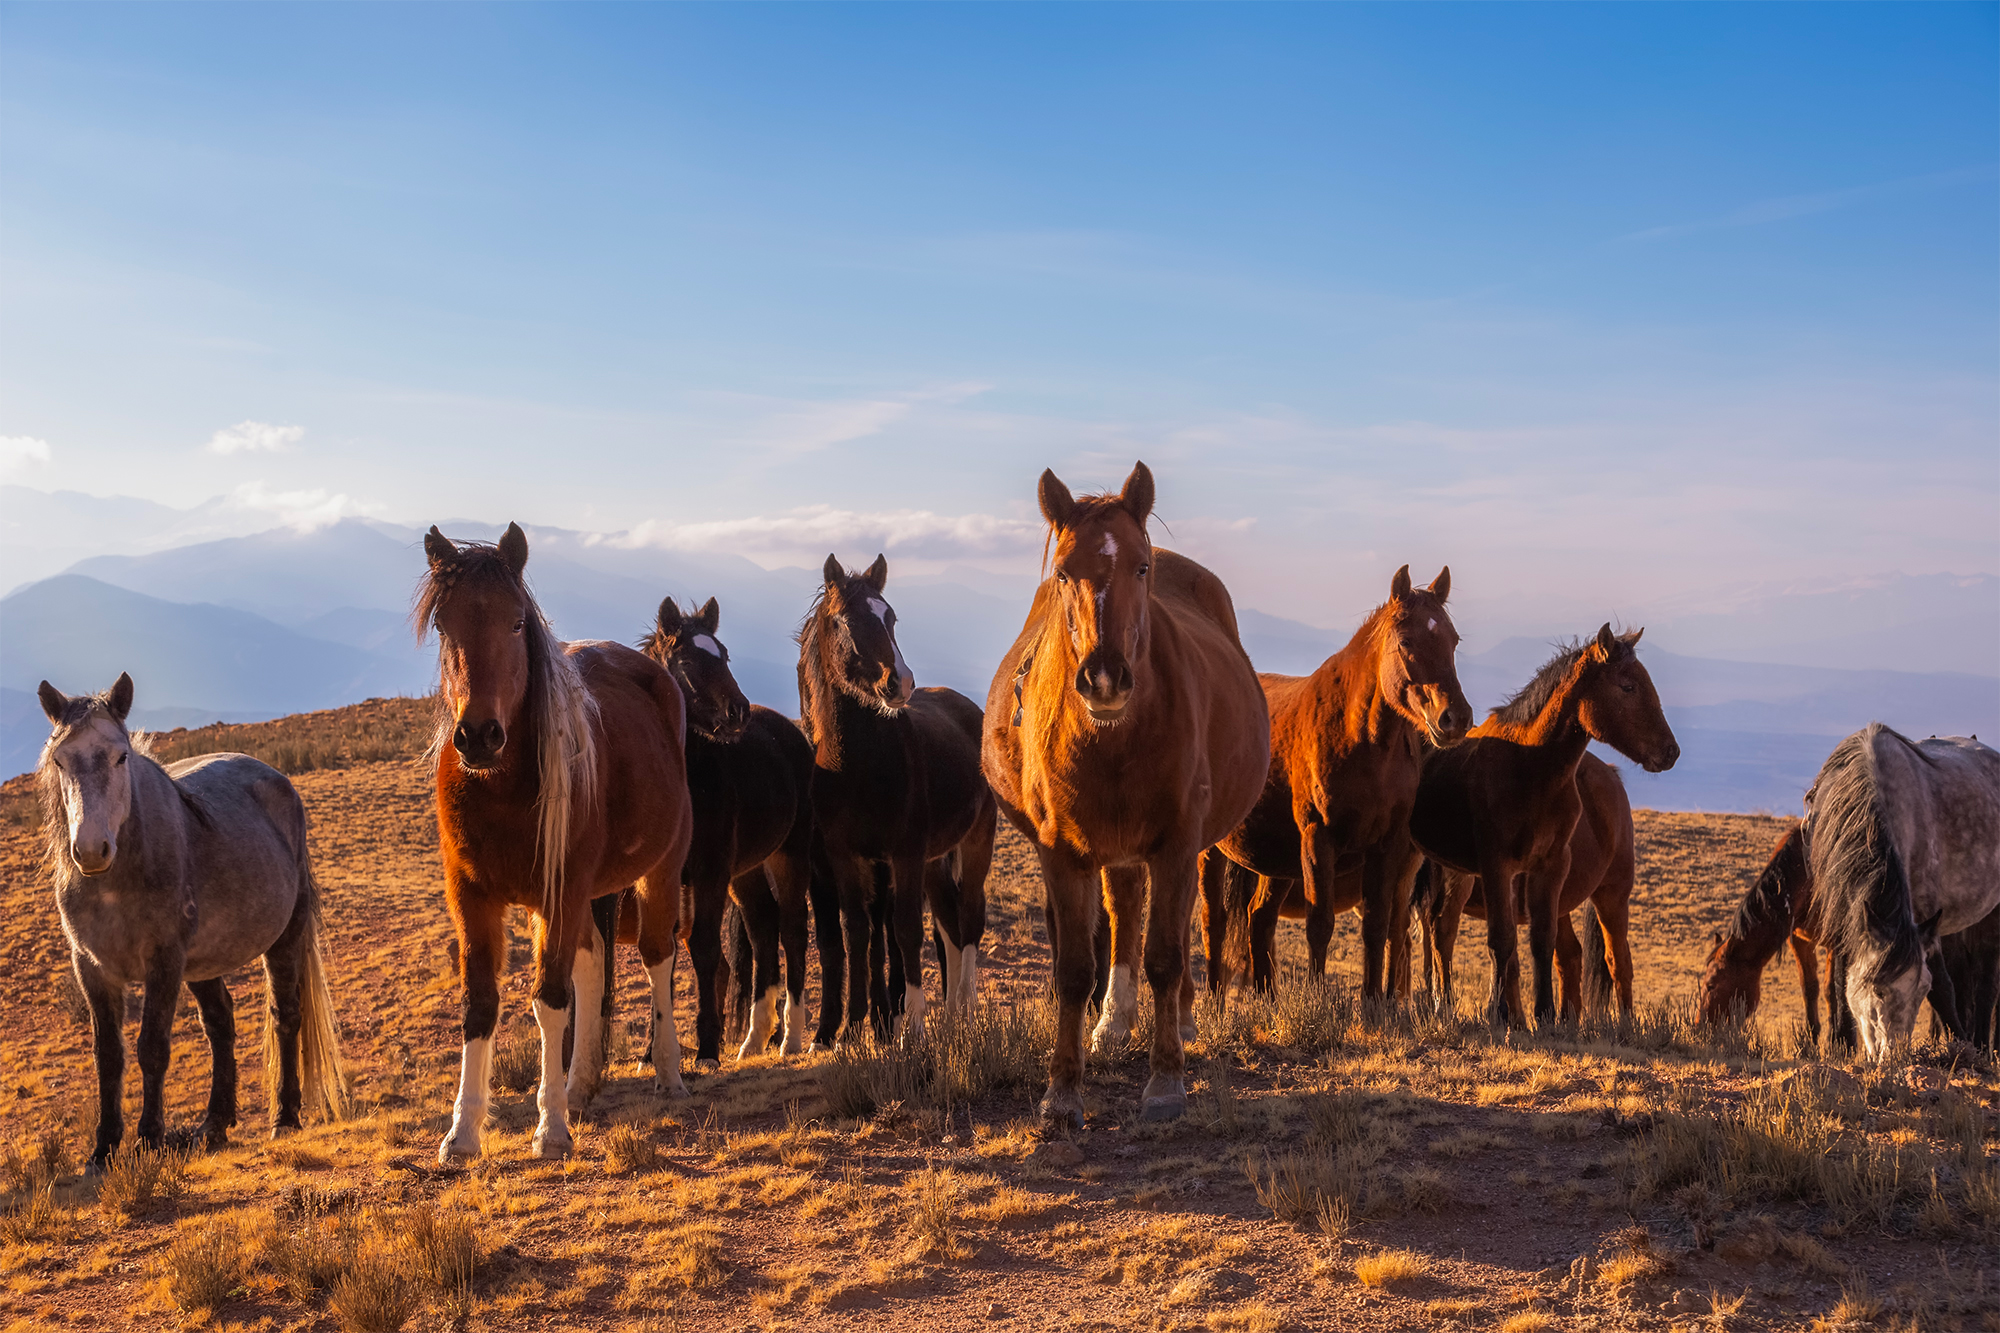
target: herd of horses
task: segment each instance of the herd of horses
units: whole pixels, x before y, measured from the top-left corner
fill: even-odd
[[[1194,1037],[1193,923],[1202,922],[1209,988],[1273,987],[1276,922],[1302,917],[1314,975],[1342,911],[1360,912],[1365,996],[1410,993],[1419,936],[1427,987],[1447,1004],[1461,916],[1484,917],[1493,965],[1486,1014],[1497,1025],[1524,1025],[1517,926],[1526,917],[1537,1026],[1580,1013],[1586,968],[1621,1014],[1633,1005],[1628,911],[1636,869],[1631,809],[1615,769],[1586,751],[1595,739],[1653,773],[1673,767],[1680,750],[1630,633],[1599,632],[1562,647],[1520,692],[1477,725],[1456,676],[1449,571],[1418,587],[1404,566],[1348,644],[1309,676],[1258,675],[1242,645],[1230,593],[1211,571],[1150,541],[1155,479],[1141,462],[1117,492],[1078,496],[1045,471],[1037,495],[1048,530],[1044,577],[981,706],[949,688],[920,688],[898,645],[885,558],[856,573],[831,556],[798,637],[800,720],[748,703],[730,672],[714,600],[689,614],[666,598],[641,645],[558,641],[528,589],[526,536],[514,524],[493,544],[428,533],[413,619],[439,642],[439,724],[431,751],[444,882],[464,991],[462,1073],[441,1162],[477,1157],[491,1093],[507,906],[534,916],[532,1004],[541,1039],[534,1153],[556,1158],[602,1075],[614,947],[635,944],[652,992],[650,1059],[660,1091],[684,1094],[673,1000],[680,942],[695,972],[697,1067],[719,1065],[732,989],[744,998],[739,1055],[807,1047],[807,944],[816,936],[821,980],[814,1048],[865,1035],[923,1039],[925,908],[947,1014],[977,1004],[987,876],[1003,814],[1040,860],[1057,1017],[1042,1116],[1057,1127],[1082,1124],[1085,1045],[1122,1048],[1137,1028],[1141,969],[1155,1006],[1141,1116],[1172,1119],[1186,1109],[1185,1044]],[[267,973],[266,1067],[277,1133],[311,1110],[339,1114],[343,1092],[302,803],[286,777],[246,755],[208,755],[161,767],[126,727],[134,686],[125,675],[97,696],[39,691],[53,729],[38,769],[50,872],[93,1025],[101,1104],[93,1165],[120,1144],[125,990],[142,987],[140,1139],[159,1144],[172,1015],[183,982],[197,997],[215,1068],[202,1139],[218,1145],[237,1120],[233,1014],[222,975],[261,956]],[[1754,1008],[1761,968],[1789,937],[1810,983],[1814,948],[1828,952],[1836,1032],[1877,1057],[1909,1034],[1924,996],[1957,1032],[1988,1041],[2000,966],[2000,755],[1973,740],[1910,742],[1875,725],[1839,747],[1702,979],[1705,1012],[1721,1021]]]

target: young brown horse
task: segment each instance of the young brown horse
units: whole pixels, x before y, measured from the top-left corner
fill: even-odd
[[[1383,993],[1392,941],[1407,946],[1410,885],[1420,858],[1408,835],[1409,816],[1428,748],[1455,745],[1472,723],[1472,711],[1458,683],[1454,660],[1458,636],[1445,608],[1451,581],[1448,567],[1426,588],[1414,588],[1406,564],[1392,578],[1389,600],[1370,613],[1347,645],[1307,677],[1260,674],[1271,716],[1271,762],[1262,794],[1247,818],[1217,845],[1226,858],[1261,877],[1248,922],[1229,922],[1228,929],[1249,929],[1253,986],[1269,988],[1272,937],[1290,885],[1273,881],[1297,881],[1307,910],[1306,932],[1311,971],[1322,976],[1337,913],[1361,903],[1364,951],[1363,994]],[[1216,943],[1216,867],[1211,858],[1203,880],[1209,898],[1211,951]],[[1337,887],[1338,870],[1359,870],[1345,899]]]
[[[534,1152],[543,1157],[562,1157],[570,1148],[568,1111],[588,1099],[601,1072],[600,991],[605,974],[590,913],[592,899],[637,883],[641,906],[639,946],[654,992],[656,1077],[671,1091],[682,1092],[672,1013],[672,982],[682,866],[690,841],[682,694],[665,670],[635,650],[611,643],[563,645],[554,638],[522,577],[529,550],[521,529],[511,523],[497,545],[450,542],[434,526],[424,540],[430,567],[418,590],[414,619],[421,632],[439,633],[441,717],[437,742],[436,803],[448,905],[457,931],[466,1001],[461,1084],[450,1131],[438,1150],[441,1163],[478,1156],[489,1100],[505,907],[513,903],[536,912],[534,1008],[543,1041]],[[567,1091],[557,1088],[574,981],[577,1029]]]
[[[1711,1023],[1752,1016],[1760,1003],[1762,970],[1787,942],[1796,958],[1809,1032],[1816,1045],[1821,1035],[1819,1008],[1820,988],[1815,943],[1805,929],[1810,918],[1811,890],[1802,824],[1796,824],[1778,841],[1766,865],[1743,898],[1727,931],[1715,932],[1699,990],[1699,1008],[1703,1020]]]
[[[810,873],[812,748],[794,723],[775,710],[749,704],[729,670],[727,650],[716,637],[720,610],[713,597],[694,616],[684,616],[671,597],[662,600],[655,626],[640,647],[678,682],[688,704],[687,778],[693,814],[693,839],[682,875],[694,898],[688,945],[698,990],[697,1066],[718,1064],[723,1019],[716,982],[722,955],[721,928],[726,905],[733,896],[755,949],[754,1007],[739,1055],[762,1053],[776,1024],[780,942],[786,954],[788,991],[783,1019],[783,1053],[794,1054],[804,1049],[807,904]]]
[[[1156,1002],[1150,1077],[1142,1101],[1145,1116],[1168,1119],[1185,1111],[1183,1028],[1193,1019],[1189,937],[1199,854],[1238,825],[1256,802],[1269,764],[1270,723],[1264,695],[1240,643],[1231,598],[1218,578],[1191,560],[1152,546],[1145,527],[1155,499],[1152,474],[1141,462],[1118,494],[1075,498],[1051,470],[1041,474],[1038,499],[1053,540],[1053,577],[1039,585],[1023,631],[999,667],[987,700],[984,763],[1004,812],[1037,848],[1051,912],[1059,1015],[1043,1117],[1080,1126],[1084,1009],[1094,989],[1099,879],[1110,914],[1113,960],[1131,975],[1144,914],[1144,965]]]
[[[1551,1023],[1557,1015],[1553,973],[1561,895],[1570,870],[1570,843],[1583,809],[1576,782],[1577,769],[1592,738],[1610,745],[1651,772],[1669,770],[1680,752],[1635,646],[1643,630],[1616,636],[1607,623],[1591,641],[1561,650],[1509,704],[1496,711],[1456,748],[1434,754],[1425,766],[1411,820],[1411,833],[1424,852],[1448,869],[1481,877],[1495,972],[1487,1015],[1496,1025],[1512,1021],[1519,1013],[1515,878],[1524,879],[1535,980],[1536,1022]],[[1438,938],[1457,927],[1457,912],[1449,907]],[[1454,895],[1460,902],[1471,890],[1465,884]]]
[[[811,790],[814,818],[839,895],[845,940],[848,1032],[856,1033],[870,1000],[870,904],[876,892],[878,867],[886,867],[894,914],[888,944],[900,954],[906,990],[902,998],[905,1039],[920,1037],[924,1020],[921,954],[925,897],[950,948],[939,951],[946,1008],[969,1010],[977,997],[978,953],[985,925],[985,882],[991,859],[998,814],[979,763],[980,709],[962,694],[939,686],[919,690],[895,640],[896,613],[884,598],[889,566],[881,555],[867,571],[854,575],[829,554],[820,592],[800,632],[799,682],[805,730],[816,751]],[[843,963],[823,945],[822,969],[838,978]],[[823,1012],[821,1031],[835,1018]],[[876,1015],[886,1031],[889,1014]]]

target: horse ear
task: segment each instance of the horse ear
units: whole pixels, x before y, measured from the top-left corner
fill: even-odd
[[[1444,566],[1437,577],[1427,589],[1440,603],[1447,602],[1449,594],[1451,581],[1449,566]]]
[[[1398,569],[1392,578],[1390,591],[1392,600],[1400,600],[1407,597],[1412,590],[1412,581],[1409,571],[1409,566],[1406,564]]]
[[[838,587],[846,578],[845,570],[835,554],[830,553],[823,567],[823,578],[826,585],[830,587]]]
[[[60,724],[69,703],[68,698],[44,679],[38,687],[38,695],[45,714],[52,723]]]
[[[1045,469],[1038,482],[1038,501],[1042,515],[1051,526],[1061,530],[1067,527],[1073,514],[1075,503],[1072,493],[1051,469]]]
[[[1119,501],[1136,523],[1144,527],[1155,503],[1155,483],[1150,469],[1141,461],[1137,461],[1121,489]]]
[[[710,597],[694,620],[700,630],[711,635],[716,632],[719,624],[719,606],[716,598]]]
[[[656,621],[659,632],[670,637],[676,635],[681,629],[683,617],[678,605],[670,595],[662,599]]]
[[[114,717],[122,723],[126,720],[133,702],[135,686],[129,674],[122,672],[108,693],[107,704]]]
[[[1635,647],[1644,632],[1643,626],[1620,637],[1627,647]]]
[[[879,553],[877,558],[863,576],[866,582],[879,594],[885,590],[888,574],[888,566],[885,555]]]
[[[1617,637],[1613,632],[1609,622],[1605,622],[1595,638],[1594,646],[1600,660],[1608,660],[1615,651],[1618,645]]]
[[[430,566],[434,569],[453,563],[458,559],[459,552],[453,543],[443,535],[438,526],[434,525],[424,537],[424,546]]]
[[[528,558],[528,544],[524,533],[516,523],[511,522],[497,544],[497,549],[513,575],[517,578],[521,576]]]

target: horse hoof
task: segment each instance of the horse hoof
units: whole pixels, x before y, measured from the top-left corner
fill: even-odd
[[[441,1168],[450,1169],[461,1167],[480,1156],[479,1147],[475,1144],[468,1146],[459,1144],[452,1138],[448,1137],[442,1142],[438,1151],[438,1161]]]
[[[1040,1104],[1039,1113],[1044,1122],[1054,1128],[1075,1131],[1083,1129],[1084,1117],[1080,1099],[1075,1092],[1050,1089]]]
[[[720,1058],[711,1057],[701,1057],[695,1063],[695,1071],[702,1073],[715,1073],[720,1071]]]
[[[538,1131],[533,1137],[531,1144],[533,1155],[540,1160],[563,1160],[570,1155],[572,1148],[572,1141],[567,1138],[558,1139]]]
[[[278,1139],[291,1136],[300,1132],[302,1127],[298,1125],[280,1123],[272,1128],[270,1138],[274,1141]]]
[[[1148,1122],[1162,1122],[1180,1119],[1186,1113],[1187,1099],[1183,1093],[1173,1095],[1145,1098],[1142,1109],[1142,1120]]]
[[[675,1099],[683,1099],[689,1097],[690,1093],[681,1079],[677,1076],[671,1081],[655,1078],[654,1089],[657,1094]]]
[[[1180,1029],[1180,1036],[1184,1045],[1195,1043],[1200,1038],[1197,1026],[1193,1020],[1182,1022]]]

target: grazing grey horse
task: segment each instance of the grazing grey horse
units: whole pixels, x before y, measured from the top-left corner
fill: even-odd
[[[1813,894],[1810,934],[1834,956],[1834,970],[1864,1054],[1878,1061],[1909,1036],[1932,979],[1926,960],[1940,939],[1971,928],[2000,905],[2000,753],[1974,739],[1934,737],[1916,744],[1877,722],[1841,741],[1825,763],[1806,799],[1805,834]]]
[[[264,1060],[274,1136],[301,1126],[301,1099],[337,1119],[344,1105],[337,1039],[318,941],[319,897],[308,858],[306,811],[288,778],[249,755],[211,754],[160,766],[125,727],[135,687],[123,674],[100,695],[69,697],[42,681],[38,695],[54,728],[37,771],[50,870],[75,972],[91,1011],[101,1107],[91,1166],[100,1170],[123,1136],[123,1026],[127,987],[143,987],[143,1010],[137,1048],[143,1092],[138,1138],[157,1148],[165,1137],[163,1093],[175,1007],[184,980],[198,1003],[214,1060],[210,1097],[200,1135],[209,1148],[222,1146],[237,1117],[234,1014],[223,974],[263,955],[267,982]]]

